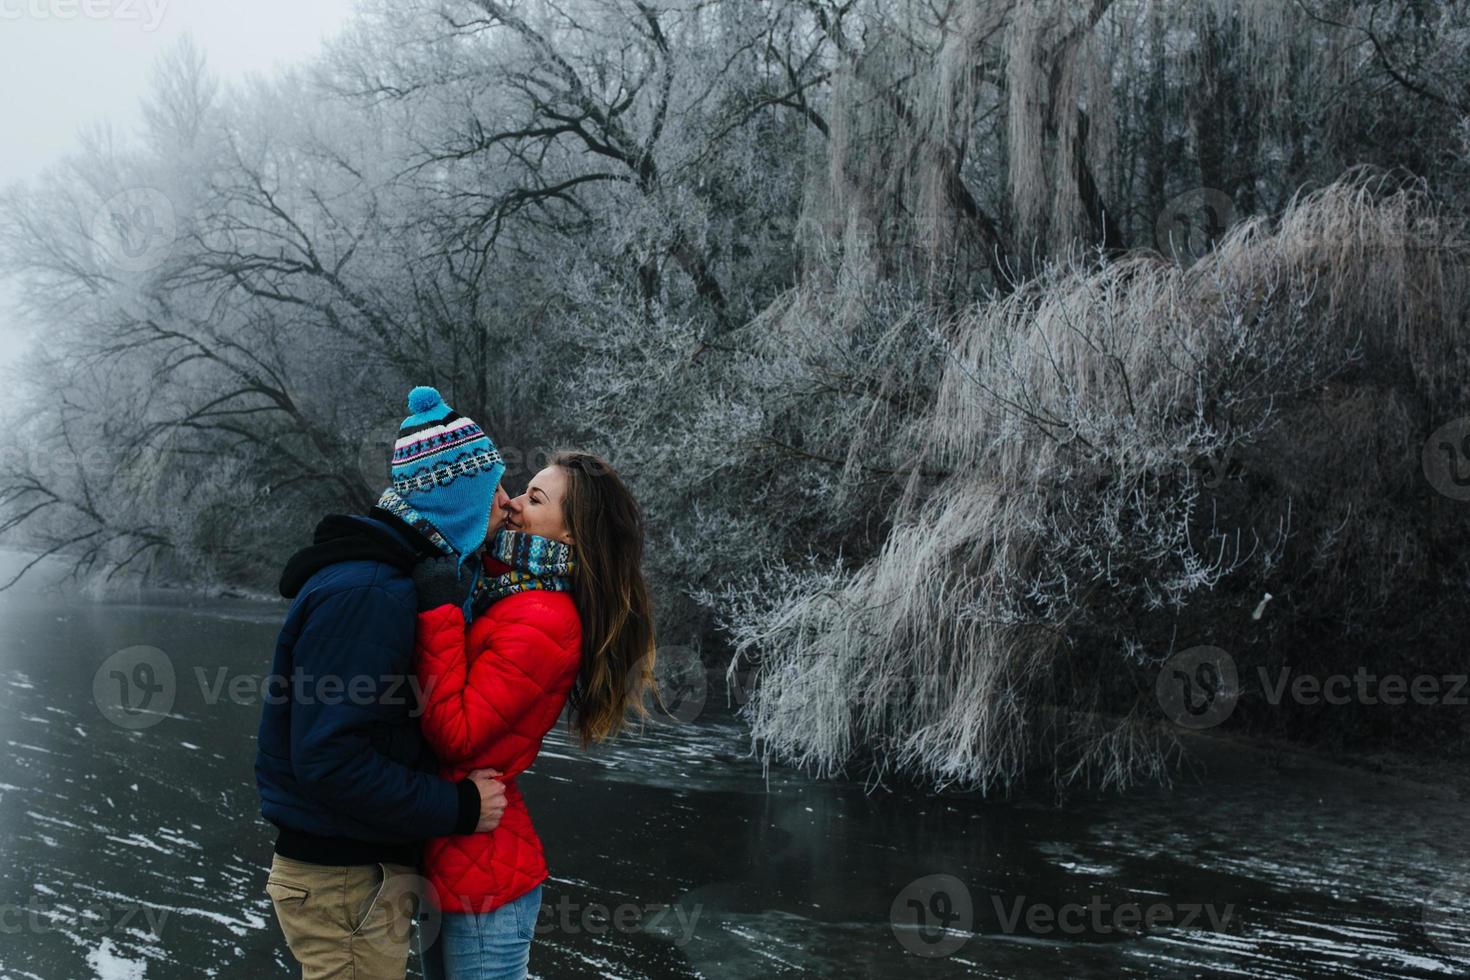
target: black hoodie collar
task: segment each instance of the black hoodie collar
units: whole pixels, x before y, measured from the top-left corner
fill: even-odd
[[[437,549],[421,534],[387,511],[375,507],[366,515],[331,514],[325,517],[316,526],[312,544],[297,551],[285,564],[278,586],[282,597],[293,599],[308,579],[321,568],[343,561],[370,560],[385,562],[407,572],[424,557],[437,554]]]

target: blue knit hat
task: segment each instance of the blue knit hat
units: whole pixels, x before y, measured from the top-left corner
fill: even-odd
[[[453,411],[434,387],[415,387],[408,396],[409,415],[402,423],[392,457],[393,490],[437,530],[461,559],[480,548],[486,536],[493,499],[505,468],[500,452],[476,422]]]

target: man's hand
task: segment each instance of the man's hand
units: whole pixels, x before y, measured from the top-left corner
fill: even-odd
[[[473,562],[467,562],[461,567],[456,556],[443,556],[423,559],[413,568],[412,576],[416,590],[418,612],[425,612],[446,604],[461,606],[467,599],[474,576]]]
[[[490,832],[498,826],[507,804],[504,784],[496,778],[502,773],[493,769],[478,769],[469,773],[467,778],[474,782],[480,793],[481,806],[479,822],[476,827],[476,832]]]

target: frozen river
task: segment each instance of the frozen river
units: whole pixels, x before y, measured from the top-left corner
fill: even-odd
[[[1059,809],[1046,800],[994,803],[817,781],[778,768],[764,775],[718,689],[695,723],[653,727],[612,747],[583,753],[558,729],[523,785],[552,866],[531,971],[540,978],[795,978],[1442,977],[1470,975],[1470,938],[1463,916],[1467,818],[1464,803],[1403,783],[1321,769],[1250,767],[1172,791],[1075,800]],[[29,585],[0,595],[0,839],[0,977],[52,980],[291,976],[263,886],[273,833],[257,816],[252,769],[260,676],[267,668],[283,604],[156,598],[128,602],[70,599]],[[144,685],[159,691],[155,718],[114,723],[99,708],[95,683]],[[174,681],[136,664],[163,655]],[[0,575],[17,562],[0,552]]]

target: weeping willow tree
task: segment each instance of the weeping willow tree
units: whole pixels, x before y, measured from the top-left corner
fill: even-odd
[[[1000,789],[1039,771],[1059,785],[1167,780],[1179,746],[1152,693],[1159,667],[1175,652],[1200,643],[1225,647],[1246,674],[1258,667],[1385,672],[1456,660],[1448,644],[1424,643],[1437,624],[1452,632],[1453,583],[1464,580],[1463,551],[1441,548],[1447,502],[1423,485],[1418,450],[1435,425],[1466,411],[1466,203],[1446,177],[1464,166],[1454,127],[1465,115],[1463,69],[1442,55],[1465,47],[1445,8],[1395,8],[1398,34],[1385,33],[1385,4],[1040,2],[851,5],[823,22],[838,52],[824,167],[812,169],[803,208],[803,281],[753,325],[766,360],[800,360],[816,380],[834,367],[820,352],[861,350],[873,357],[866,397],[803,433],[843,465],[844,482],[879,464],[895,490],[882,543],[799,570],[787,565],[715,596],[736,651],[730,671],[755,671],[746,713],[763,756],[835,775],[855,765],[937,784]],[[1246,698],[1236,720],[1295,737],[1460,734],[1443,712],[1386,720],[1361,706],[1323,713],[1274,709]],[[1350,97],[1371,84],[1380,103],[1415,105],[1424,126],[1411,146],[1373,147]],[[1410,73],[1393,45],[1438,31],[1439,40]],[[1276,597],[1269,616],[1253,619],[1266,592]]]
[[[1411,673],[1413,664],[1454,664],[1453,631],[1455,581],[1444,566],[1443,536],[1466,542],[1465,520],[1443,524],[1451,509],[1421,482],[1419,446],[1436,423],[1470,406],[1465,389],[1470,255],[1412,190],[1389,195],[1361,182],[1336,185],[1290,206],[1276,227],[1259,218],[1243,224],[1190,269],[1143,254],[1087,270],[1052,267],[1002,300],[973,306],[932,327],[948,353],[933,407],[908,430],[922,467],[950,473],[927,497],[909,496],[876,558],[845,575],[825,575],[773,604],[735,599],[730,625],[740,653],[757,663],[757,688],[747,709],[757,741],[771,754],[834,774],[856,757],[936,781],[995,787],[1042,768],[1064,785],[1081,778],[1119,786],[1141,777],[1165,777],[1175,740],[1153,700],[1152,679],[1171,654],[1204,643],[1224,647],[1246,673],[1257,667]],[[1277,599],[1264,623],[1249,615],[1266,592]],[[1271,723],[1264,706],[1247,702],[1241,716]]]
[[[1090,0],[1013,0],[968,4],[845,4],[821,20],[836,49],[825,167],[814,169],[805,222],[818,238],[862,243],[879,276],[923,256],[933,281],[954,292],[1008,290],[1049,260],[1096,248],[1112,254],[1129,247],[1167,246],[1158,225],[1168,214],[1169,200],[1183,191],[1214,190],[1244,213],[1279,211],[1303,184],[1321,186],[1360,162],[1404,167],[1431,180],[1434,191],[1453,194],[1464,171],[1458,129],[1470,112],[1470,39],[1463,25],[1470,8],[1463,0],[1441,5],[1259,0]],[[1365,134],[1365,101],[1413,109],[1417,139],[1398,146]],[[856,33],[870,39],[863,48],[850,38]]]

